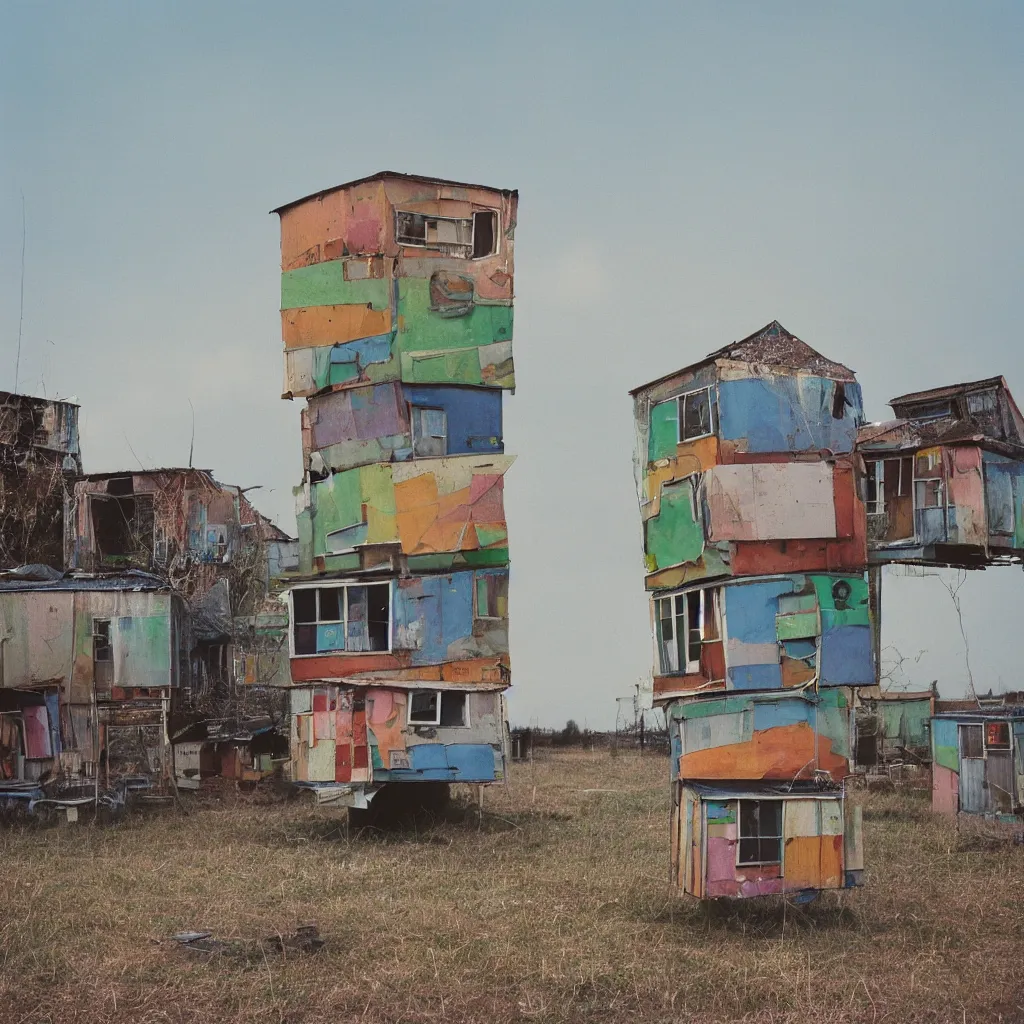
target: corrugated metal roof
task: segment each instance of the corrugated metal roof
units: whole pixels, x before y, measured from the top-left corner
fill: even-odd
[[[305,196],[282,205],[270,211],[271,214],[277,214],[309,200],[321,198],[332,193],[368,182],[390,178],[447,186],[487,190],[507,196],[518,196],[518,190],[502,189],[486,185],[469,183],[402,172],[384,170],[364,177],[355,179]]]
[[[633,395],[686,372],[720,359],[759,364],[813,373],[817,375],[846,382],[855,382],[855,374],[850,368],[827,358],[787,330],[776,319],[758,331],[709,354],[699,361],[633,389],[628,394]]]
[[[155,575],[140,571],[130,570],[121,573],[105,574],[65,573],[55,578],[43,579],[19,576],[17,572],[0,573],[0,592],[33,591],[171,591],[169,582]]]

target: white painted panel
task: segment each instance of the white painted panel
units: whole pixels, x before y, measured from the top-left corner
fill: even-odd
[[[821,800],[820,805],[820,835],[841,835],[843,831],[843,821],[841,805],[839,800]]]
[[[683,722],[683,753],[686,754],[705,749],[743,742],[751,738],[753,718],[752,712],[741,711],[732,713],[688,719]]]
[[[789,462],[774,464],[723,465],[712,467],[703,477],[704,498],[709,508],[709,539],[713,541],[726,540],[776,540],[810,538],[835,538],[836,532],[832,469],[828,464]]]
[[[801,836],[815,836],[819,834],[818,827],[818,800],[812,800],[793,799],[784,801],[784,819],[783,826],[785,839]]]

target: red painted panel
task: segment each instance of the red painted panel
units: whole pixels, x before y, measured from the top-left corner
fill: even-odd
[[[353,712],[353,752],[352,769],[364,769],[369,766],[365,708],[361,708]]]
[[[409,655],[375,653],[358,655],[321,655],[291,658],[291,672],[293,681],[300,682],[322,679],[340,679],[363,672],[402,668],[407,666]]]

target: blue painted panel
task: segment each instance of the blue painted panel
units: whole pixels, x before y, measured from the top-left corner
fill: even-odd
[[[389,361],[391,354],[391,343],[393,335],[389,333],[337,344],[330,349],[330,363],[335,364],[356,364],[360,369],[372,363],[383,363]]]
[[[957,770],[959,765],[959,753],[958,722],[953,719],[931,718],[932,734],[932,751],[935,762],[943,764],[947,767],[955,767],[950,762],[955,761]],[[946,748],[943,756],[938,755],[939,748]]]
[[[791,593],[798,588],[794,578],[786,578],[725,587],[727,631],[729,639],[750,643],[777,643],[776,622],[779,596]],[[799,585],[803,586],[803,577],[799,577]]]
[[[368,534],[368,523],[360,523],[353,526],[327,534],[326,538],[329,552],[336,552],[348,549],[365,542]]]
[[[728,674],[732,689],[739,690],[770,690],[782,688],[781,667],[777,664],[762,664],[758,665],[746,665],[728,668]]]
[[[785,655],[790,658],[807,660],[809,664],[814,664],[813,660],[817,651],[817,643],[813,640],[788,640],[783,642],[783,647]]]
[[[449,645],[472,636],[473,620],[473,571],[466,571],[448,575],[413,578],[399,581],[395,599],[395,648],[411,650],[412,665],[436,664],[448,660]]]
[[[345,639],[344,628],[342,624],[318,624],[317,629],[317,652],[341,651],[345,649]]]
[[[873,685],[876,681],[874,677],[871,632],[868,626],[838,626],[823,633],[821,643],[820,670],[820,685]]]
[[[495,777],[495,753],[490,744],[451,744],[446,747],[447,762],[455,780],[465,782],[478,782],[493,781]]]
[[[769,378],[748,378],[720,382],[719,388],[719,420],[721,437],[732,440],[745,440],[749,452],[791,452],[826,449],[838,454],[852,452],[856,438],[857,425],[863,419],[860,386],[852,382],[844,385],[846,400],[841,419],[831,416],[836,383],[826,378],[807,376],[779,377]]]
[[[59,693],[55,691],[47,691],[44,696],[48,714],[52,750],[55,756],[62,752],[60,725]]]
[[[444,409],[447,417],[448,443],[448,454],[454,455],[478,452],[503,452],[502,433],[502,393],[498,389],[449,386],[405,386],[403,390],[406,401],[413,405]]]
[[[754,730],[759,731],[771,728],[807,723],[814,725],[814,705],[802,698],[795,698],[754,702]]]

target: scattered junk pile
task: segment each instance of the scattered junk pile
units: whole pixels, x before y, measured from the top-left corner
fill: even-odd
[[[240,489],[220,485],[207,470],[187,468],[80,476],[76,405],[0,394],[0,452],[5,468],[58,467],[56,510],[15,538],[11,518],[26,515],[22,504],[9,502],[8,473],[0,497],[5,543],[0,582],[0,811],[59,814],[73,822],[84,809],[119,812],[132,802],[168,802],[181,791],[214,782],[249,783],[273,776],[287,760],[287,613],[273,586],[274,576],[293,567],[297,543],[257,513]],[[3,431],[4,418],[12,408],[33,410],[37,430]],[[59,570],[34,555],[67,566]]]
[[[655,651],[654,699],[669,719],[673,792],[671,828],[672,878],[676,891],[703,898],[796,894],[860,885],[864,868],[860,808],[846,796],[854,771],[923,779],[932,760],[935,809],[1013,817],[1022,812],[1024,717],[973,703],[962,715],[937,713],[935,693],[885,693],[879,686],[882,565],[895,564],[973,569],[1021,562],[1024,548],[1024,420],[1001,376],[907,395],[891,401],[896,420],[865,425],[860,388],[851,369],[828,359],[774,321],[754,334],[633,391],[636,443],[635,469]]]

